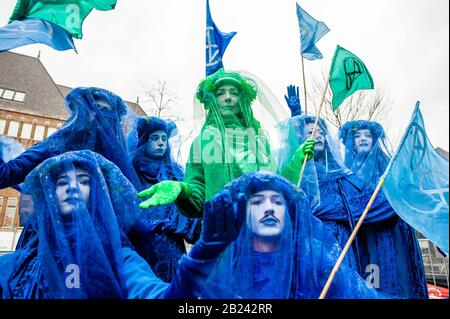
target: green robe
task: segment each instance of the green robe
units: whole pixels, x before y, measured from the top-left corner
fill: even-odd
[[[184,182],[188,183],[192,187],[193,193],[187,198],[177,199],[176,204],[179,210],[188,216],[202,216],[202,213],[205,200],[209,200],[223,188],[226,184],[248,172],[255,172],[261,170],[276,172],[277,166],[270,154],[269,146],[264,140],[259,137],[253,138],[254,143],[249,143],[240,132],[250,132],[248,131],[243,131],[242,127],[234,125],[231,128],[229,124],[226,133],[227,138],[223,141],[221,132],[213,125],[208,125],[203,129],[201,134],[195,139],[191,146],[188,162],[187,162]],[[231,131],[234,128],[238,130]]]

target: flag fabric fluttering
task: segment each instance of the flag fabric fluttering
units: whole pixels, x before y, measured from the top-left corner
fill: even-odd
[[[77,52],[71,35],[64,29],[57,25],[47,21],[33,18],[33,19],[16,20],[2,28],[0,28],[0,52],[9,50],[29,44],[40,43],[48,45],[57,50],[62,51],[72,49]]]
[[[72,37],[79,39],[83,38],[82,25],[84,20],[90,12],[94,9],[105,11],[114,9],[116,4],[117,0],[94,0],[90,1],[82,0],[62,0],[42,1],[18,0],[17,4],[9,21],[10,23],[16,20],[21,20],[25,18],[35,18],[45,20],[60,26],[69,32]]]
[[[396,152],[384,174],[381,178],[385,179],[383,187],[383,191],[393,208],[402,219],[427,238],[448,255],[449,251],[449,162],[432,147],[425,130],[423,118],[419,106],[419,102],[417,102],[413,115]]]
[[[309,60],[322,59],[323,57],[321,53],[318,49],[315,44],[330,30],[323,22],[316,20],[300,7],[298,3],[296,4],[297,10],[297,14],[300,31],[301,49],[301,53],[303,57]]]
[[[224,33],[219,30],[215,24],[211,16],[209,4],[209,0],[207,0],[206,3],[206,53],[206,76],[214,73],[219,69],[223,68],[223,63],[222,59],[225,51],[231,39],[238,33],[236,32]]]
[[[358,57],[349,51],[337,45],[330,68],[329,81],[331,89],[333,93],[332,104],[333,112],[341,105],[344,100],[358,90],[373,89],[374,85],[373,79],[365,65]]]

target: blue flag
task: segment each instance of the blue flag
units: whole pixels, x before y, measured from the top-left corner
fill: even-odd
[[[383,187],[383,191],[393,208],[401,218],[448,254],[449,250],[449,161],[435,151],[430,142],[425,131],[423,119],[417,102],[412,118],[399,146],[396,154],[391,161],[384,175],[385,181]]]
[[[72,49],[77,53],[72,37],[66,30],[59,26],[50,22],[35,18],[32,19],[15,20],[4,27],[0,29],[0,52],[9,50],[29,44],[40,43],[48,45],[57,50],[62,51]]]
[[[309,60],[321,59],[323,57],[321,53],[318,49],[315,44],[330,30],[322,21],[318,21],[313,18],[305,11],[300,7],[297,2],[297,15],[299,23],[300,32],[301,38],[301,53],[303,57]]]
[[[222,58],[227,47],[229,43],[236,33],[237,32],[224,33],[219,30],[212,19],[209,4],[209,0],[207,0],[206,5],[206,76],[214,73],[219,69],[223,68]]]

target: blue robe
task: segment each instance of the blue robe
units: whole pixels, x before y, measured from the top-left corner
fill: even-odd
[[[138,253],[149,263],[155,273],[164,280],[169,282],[176,273],[178,262],[182,255],[186,253],[185,243],[194,244],[199,237],[201,228],[201,219],[195,218],[188,218],[181,214],[174,204],[149,208],[139,219],[129,236]],[[142,186],[140,190],[146,189],[162,181],[170,180],[175,181],[182,181],[184,176],[182,168],[170,158],[171,152],[169,142],[163,158],[157,159],[149,157],[146,150],[151,133],[158,130],[164,130],[170,137],[174,123],[157,118],[152,117],[148,119],[140,117],[136,122],[135,132],[132,132],[128,138],[129,142],[134,136],[137,149],[130,153],[130,159]]]
[[[346,262],[364,278],[369,276],[367,265],[377,265],[379,270],[379,290],[396,297],[405,298],[428,298],[422,259],[418,243],[411,228],[399,218],[392,208],[382,192],[380,192],[372,205],[356,238],[345,258]],[[314,208],[314,215],[325,223],[343,248],[354,227],[369,201],[374,189],[364,184],[355,175],[348,175],[321,182],[319,176],[319,184],[321,195],[320,206]]]

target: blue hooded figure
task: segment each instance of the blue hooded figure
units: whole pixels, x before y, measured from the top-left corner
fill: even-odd
[[[15,158],[0,165],[0,188],[12,187],[23,182],[26,176],[38,165],[48,158],[70,151],[85,150],[91,150],[101,155],[116,164],[135,188],[140,188],[140,182],[128,157],[124,134],[127,130],[129,119],[133,117],[130,111],[120,97],[109,91],[100,88],[90,87],[85,88],[80,87],[72,90],[65,98],[65,103],[70,116],[61,128],[40,142],[34,145]],[[17,248],[21,247],[29,236],[29,229],[25,227],[18,242]]]
[[[201,219],[195,218],[188,218],[178,212],[174,203],[169,205],[153,207],[143,214],[129,235],[138,253],[145,258],[157,275],[165,281],[170,281],[175,274],[179,260],[186,251],[184,240],[190,244],[194,244],[200,234],[201,224]],[[175,123],[169,120],[165,120],[155,117],[144,118],[140,117],[135,122],[135,127],[128,136],[127,140],[130,159],[142,186],[138,191],[148,188],[159,182],[168,180],[175,181],[182,181],[184,176],[183,170],[176,160],[179,147],[179,135]]]
[[[361,240],[365,243],[365,247],[367,263],[379,265],[380,269],[393,269],[402,268],[397,272],[386,278],[382,278],[383,283],[392,289],[393,293],[411,298],[426,298],[428,294],[426,284],[426,278],[420,248],[414,229],[396,215],[390,219],[372,226],[364,225],[360,235]],[[345,148],[345,164],[350,170],[367,184],[375,188],[387,167],[391,158],[386,135],[382,126],[377,122],[362,120],[345,122],[339,129],[339,137]],[[379,258],[389,252],[391,257]]]
[[[96,87],[84,88],[74,88],[66,97],[65,102],[70,116],[61,128],[45,139],[31,147],[14,159],[0,165],[0,188],[10,187],[22,183],[28,173],[46,159],[68,151],[85,150],[91,150],[100,154],[117,165],[123,173],[136,188],[140,187],[140,183],[128,158],[124,134],[125,123],[131,112],[120,97],[109,91]]]
[[[319,119],[317,131],[314,137],[316,142],[314,150],[315,154],[314,159],[307,163],[301,184],[301,188],[307,193],[311,200],[314,215],[325,223],[331,233],[338,241],[343,249],[374,191],[374,187],[360,179],[345,166],[339,141],[331,132],[323,120]],[[373,203],[363,223],[364,231],[360,230],[343,261],[365,278],[371,277],[374,285],[378,290],[399,298],[427,298],[426,285],[424,278],[424,272],[418,273],[414,271],[405,272],[405,267],[409,267],[411,257],[408,250],[412,247],[408,240],[402,241],[402,249],[394,250],[387,246],[379,250],[372,249],[365,233],[370,230],[374,234],[382,233],[387,226],[399,219],[382,192],[380,192]],[[295,146],[295,139],[300,143],[310,136],[315,120],[315,116],[297,116],[289,119],[282,127],[287,136],[286,141],[287,145],[294,143],[288,150]],[[420,254],[413,257],[418,263],[422,263]]]
[[[389,163],[391,157],[389,153],[390,149],[384,129],[379,123],[371,121],[361,120],[355,120],[344,123],[339,129],[339,138],[345,147],[345,164],[351,171],[365,182],[371,184],[374,188],[378,183],[379,177],[383,174]]]
[[[66,153],[46,160],[32,171],[27,177],[23,185],[20,215],[21,223],[30,230],[27,239],[22,246],[13,253],[0,257],[0,298],[9,299],[42,299],[55,298],[59,299],[138,298],[196,298],[193,294],[195,284],[203,279],[209,261],[201,260],[205,255],[201,247],[194,246],[197,260],[184,255],[180,260],[178,270],[170,284],[157,277],[146,262],[133,249],[125,234],[139,217],[140,211],[135,189],[116,165],[97,154],[90,151],[78,151]],[[202,240],[203,247],[208,247],[208,241]],[[209,251],[208,258],[213,255]]]
[[[226,197],[228,191],[231,195],[231,203],[228,214],[237,216],[242,209],[247,216],[236,240],[222,253],[199,294],[202,298],[263,299],[317,299],[321,292],[341,251],[339,244],[320,220],[313,216],[307,196],[294,185],[284,178],[269,172],[260,171],[255,173],[247,173],[227,185],[218,196]],[[353,270],[346,265],[342,265],[327,294],[327,298],[384,298],[384,295],[367,286],[365,281]]]

